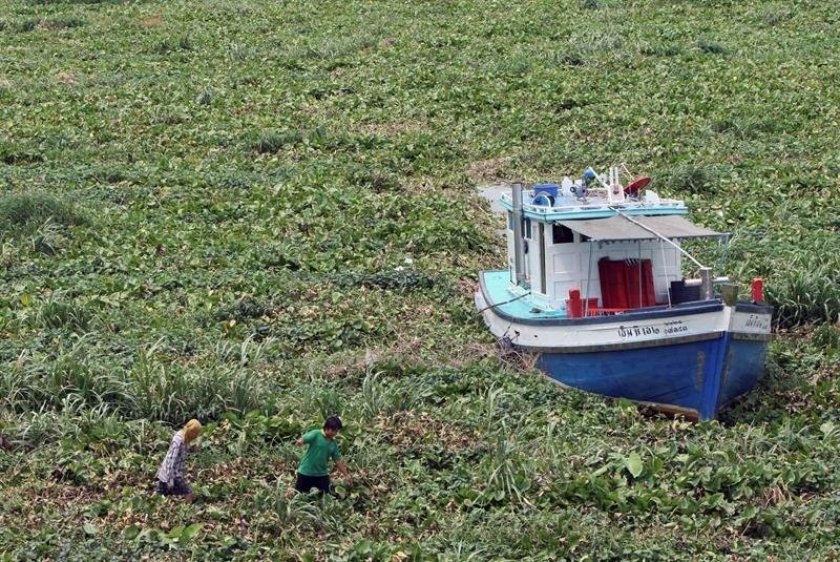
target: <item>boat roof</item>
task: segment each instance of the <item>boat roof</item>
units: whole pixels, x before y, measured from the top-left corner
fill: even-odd
[[[728,239],[729,234],[717,232],[694,224],[681,216],[675,215],[649,216],[633,216],[632,219],[621,214],[607,218],[571,220],[562,220],[557,222],[576,232],[586,236],[592,241],[616,241],[657,239],[661,236],[670,239],[714,238],[721,240]]]

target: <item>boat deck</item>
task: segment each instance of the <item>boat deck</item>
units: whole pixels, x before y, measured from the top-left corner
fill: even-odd
[[[489,302],[486,305],[491,306],[496,305],[495,309],[509,315],[525,319],[569,318],[565,310],[556,310],[548,307],[547,302],[543,308],[536,304],[531,295],[525,296],[527,292],[515,292],[511,290],[510,270],[497,270],[495,271],[485,271],[481,273]]]
[[[523,289],[515,290],[511,288],[509,270],[480,271],[480,281],[487,308],[492,307],[497,314],[526,323],[539,323],[556,321],[575,322],[608,322],[616,316],[638,319],[652,318],[713,311],[722,308],[723,304],[720,298],[684,302],[672,305],[666,304],[635,308],[613,308],[593,307],[588,310],[585,318],[574,318],[569,316],[566,311],[552,308],[542,295],[535,295]]]

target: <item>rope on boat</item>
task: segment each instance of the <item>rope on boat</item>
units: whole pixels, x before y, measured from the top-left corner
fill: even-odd
[[[701,269],[707,269],[701,263],[690,254],[684,250],[678,245],[665,236],[661,234],[652,228],[633,219],[624,213],[619,209],[615,207],[609,207],[620,216],[626,219],[632,223],[650,232],[671,245],[690,260]]]
[[[512,299],[498,303],[493,304],[485,307],[477,311],[480,314],[487,310],[513,302],[530,295],[532,291],[529,291]]]

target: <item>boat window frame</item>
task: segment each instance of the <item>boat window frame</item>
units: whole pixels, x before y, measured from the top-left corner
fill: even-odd
[[[532,229],[531,218],[523,217],[521,223],[522,237],[528,240],[533,240],[532,235]]]

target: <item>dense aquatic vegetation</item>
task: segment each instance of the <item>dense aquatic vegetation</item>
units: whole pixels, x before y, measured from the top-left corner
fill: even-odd
[[[345,560],[804,560],[838,559],[840,416],[840,259],[836,197],[840,190],[839,12],[832,2],[688,1],[352,2],[9,0],[0,11],[0,222],[0,560],[150,558]],[[529,368],[527,357],[500,358],[471,305],[477,270],[504,264],[498,219],[475,194],[475,186],[520,178],[533,182],[619,162],[655,178],[652,189],[688,200],[696,222],[733,233],[724,272],[743,285],[761,275],[776,312],[766,375],[758,389],[712,423],[692,424],[641,412],[633,405],[560,389]],[[357,485],[321,501],[289,494],[299,452],[292,440],[333,412],[340,412],[348,426],[340,441]],[[207,424],[201,446],[187,468],[198,493],[194,505],[155,497],[152,480],[173,429],[194,415]]]

